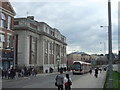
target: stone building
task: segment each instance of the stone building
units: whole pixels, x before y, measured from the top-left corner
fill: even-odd
[[[73,61],[80,61],[87,62],[92,64],[96,64],[96,60],[98,59],[98,56],[94,55],[90,55],[83,52],[74,52],[67,55],[67,67],[72,67],[73,63]]]
[[[15,42],[16,40],[15,47],[16,45],[15,54],[15,62],[16,66],[21,67],[28,66],[26,67],[33,66],[31,67],[36,67],[44,71],[49,71],[50,67],[56,70],[61,67],[66,67],[66,37],[61,34],[57,29],[50,27],[47,23],[43,22],[39,22],[35,20],[33,16],[29,16],[26,18],[15,18],[14,29],[15,27]]]
[[[13,66],[14,62],[13,64],[14,60],[14,55],[13,46],[14,48],[13,42],[14,42],[13,38],[14,30],[13,32],[14,24],[14,20],[15,12],[12,7],[9,1],[7,0],[3,0],[3,2],[0,0],[0,67],[4,69],[7,69]]]
[[[74,52],[70,54],[69,53],[67,58],[72,60],[75,61],[88,61],[89,62],[91,58],[91,56],[90,55],[83,52]]]

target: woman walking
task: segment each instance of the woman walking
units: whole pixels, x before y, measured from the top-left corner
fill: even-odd
[[[71,88],[72,82],[70,76],[69,78],[69,74],[66,74],[66,77],[64,79],[65,84],[64,82],[65,88],[65,90],[71,90]]]

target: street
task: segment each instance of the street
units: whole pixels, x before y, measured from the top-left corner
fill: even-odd
[[[57,74],[53,74],[55,73],[51,74],[41,74],[40,76],[40,74],[35,77],[36,76],[33,76],[21,78],[16,79],[12,80],[4,80],[3,83],[3,88],[56,88],[54,84],[55,82],[55,78]],[[105,76],[105,72],[104,71],[101,73],[99,73],[98,78],[95,78],[94,75],[94,70],[93,73],[90,75],[89,73],[81,75],[73,75],[72,72],[66,72],[69,73],[73,83],[72,86],[72,88],[102,88],[104,83]],[[64,75],[65,77],[65,72]]]
[[[20,79],[10,80],[4,80],[2,86],[3,84],[3,88],[55,88],[54,82],[55,84],[55,78],[57,74],[52,74],[48,75],[50,74],[46,74],[44,75],[38,75],[35,77],[36,76],[25,77]],[[73,81],[74,80],[78,80],[76,79],[82,76],[80,75],[75,75],[75,76],[71,74],[73,73],[69,73]]]

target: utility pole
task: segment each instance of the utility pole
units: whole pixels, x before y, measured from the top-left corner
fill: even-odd
[[[113,88],[113,84],[112,73],[113,68],[112,65],[112,31],[111,18],[111,0],[108,0],[108,40],[109,54],[109,60],[108,58],[109,62],[109,88]]]
[[[14,48],[13,46],[14,50],[14,59],[13,64],[15,70],[16,67],[16,37],[14,33]]]

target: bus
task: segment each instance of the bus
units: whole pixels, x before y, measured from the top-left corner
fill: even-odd
[[[75,74],[83,74],[89,72],[92,67],[91,68],[91,63],[89,63],[81,61],[73,61],[73,71],[72,69],[74,75]]]

